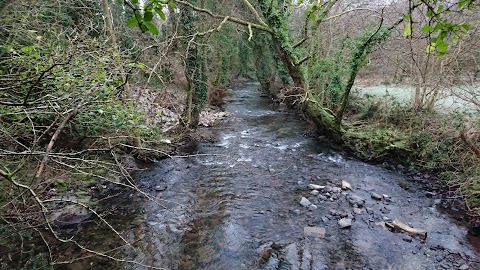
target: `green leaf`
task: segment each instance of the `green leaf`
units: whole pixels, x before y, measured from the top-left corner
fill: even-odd
[[[437,46],[437,50],[441,53],[446,53],[448,50],[448,46],[447,42],[446,42],[442,40],[440,41],[438,41]]]
[[[411,23],[407,23],[404,29],[403,35],[406,39],[407,38],[411,37],[412,31],[412,27]]]
[[[173,1],[169,1],[168,4],[169,7],[174,9],[175,8],[177,7],[175,3]]]
[[[426,16],[429,18],[433,17],[434,14],[433,13],[431,10],[429,10],[426,12]]]
[[[131,3],[135,5],[138,4],[138,0],[131,0]]]
[[[166,20],[166,16],[162,10],[160,9],[156,9],[157,14],[159,15],[162,20]]]
[[[429,54],[430,54],[434,53],[436,48],[435,46],[431,44],[432,45],[428,45],[426,49],[426,53]]]
[[[437,10],[438,13],[442,12],[444,10],[444,6],[442,5],[440,5]]]
[[[138,26],[138,21],[136,17],[132,17],[128,20],[127,25],[131,27],[134,27]]]
[[[458,43],[459,39],[458,37],[452,37],[452,41],[455,43]]]
[[[462,23],[461,26],[462,27],[467,31],[468,31],[472,28],[471,27],[468,23]]]
[[[422,27],[421,30],[421,31],[425,33],[432,32],[434,31],[434,28],[433,27],[429,25],[426,25]]]
[[[459,0],[458,3],[458,5],[460,9],[464,9],[467,5],[468,4],[470,3],[470,0]]]
[[[144,16],[144,21],[152,21],[153,17],[153,13],[150,11],[145,11]]]
[[[154,35],[158,35],[159,33],[159,32],[156,26],[151,22],[145,22],[144,24],[146,28],[148,28],[149,31]]]

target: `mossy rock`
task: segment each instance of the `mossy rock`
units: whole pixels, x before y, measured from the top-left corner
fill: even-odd
[[[388,155],[405,156],[411,151],[408,144],[408,138],[398,131],[389,129],[369,128],[362,129],[358,128],[349,128],[343,135],[343,140],[346,146],[355,151],[359,155],[367,159],[374,159]]]

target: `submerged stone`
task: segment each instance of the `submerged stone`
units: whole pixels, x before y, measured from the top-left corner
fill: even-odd
[[[308,236],[318,238],[322,238],[324,237],[326,232],[325,228],[321,227],[304,227],[304,236]]]

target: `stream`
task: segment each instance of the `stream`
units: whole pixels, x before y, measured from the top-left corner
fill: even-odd
[[[193,143],[186,148],[189,157],[161,160],[156,167],[135,174],[139,187],[158,199],[158,203],[135,197],[121,207],[119,222],[124,224],[127,239],[135,241],[136,251],[127,252],[124,258],[167,269],[427,269],[480,269],[479,253],[474,246],[475,238],[470,238],[465,227],[437,206],[443,202],[439,194],[423,191],[419,176],[408,175],[376,165],[368,164],[348,155],[316,135],[312,127],[297,112],[273,108],[269,98],[261,98],[260,84],[250,82],[234,88],[226,99],[225,110],[231,114],[217,126],[207,128],[213,135],[213,141]],[[426,241],[386,229],[382,225],[395,219],[428,232]],[[328,186],[317,195],[312,195],[308,184]],[[352,219],[351,227],[342,229],[337,222],[343,217]],[[321,235],[304,234],[305,227],[318,227]],[[303,195],[318,209],[304,207],[299,203]],[[338,190],[343,179],[353,186],[352,190]],[[350,198],[353,194],[364,201],[354,208]],[[149,269],[139,265],[127,264],[125,269]],[[383,195],[379,200],[372,198],[372,192]],[[398,183],[408,182],[408,188]]]

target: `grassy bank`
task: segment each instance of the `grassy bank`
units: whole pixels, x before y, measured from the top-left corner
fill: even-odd
[[[373,87],[366,87],[357,92],[351,104],[356,104],[349,107],[349,113],[347,123],[352,127],[350,133],[357,134],[347,141],[347,145],[361,156],[371,159],[389,155],[402,161],[409,167],[434,173],[446,187],[457,190],[463,197],[470,214],[477,216],[480,212],[480,118],[474,112],[475,107],[469,103],[468,107],[462,106],[452,109],[452,104],[460,104],[455,97],[448,97],[441,100],[434,111],[427,111],[413,110],[409,103],[412,94],[411,89],[388,86],[377,86]],[[448,107],[441,107],[445,100],[449,102]]]

